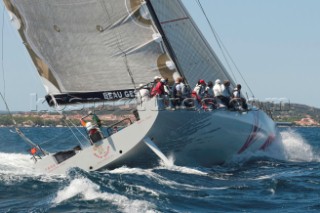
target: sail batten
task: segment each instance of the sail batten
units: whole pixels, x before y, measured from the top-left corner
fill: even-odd
[[[171,20],[163,21],[159,23],[163,25],[164,24],[171,23],[183,20],[189,19],[189,17],[181,17],[183,18],[179,18]]]

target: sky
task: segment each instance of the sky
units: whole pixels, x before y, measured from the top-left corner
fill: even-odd
[[[319,86],[320,76],[320,0],[200,0],[203,7],[212,25],[251,89],[255,97],[261,101],[272,100],[287,100],[293,103],[299,103],[320,108]],[[29,111],[34,108],[35,93],[40,98],[46,95],[31,59],[27,53],[18,34],[9,21],[7,13],[3,13],[3,4],[1,4],[0,22],[2,31],[1,36],[1,50],[0,91],[4,94],[4,87],[6,99],[11,110]],[[195,0],[182,0],[194,20],[223,63],[225,62],[203,13]],[[39,101],[38,110],[47,108],[46,104]],[[0,101],[0,111],[5,109],[1,99]],[[237,83],[245,84],[238,76]],[[232,72],[237,72],[234,68]]]

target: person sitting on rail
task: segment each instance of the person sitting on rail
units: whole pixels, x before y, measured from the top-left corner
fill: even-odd
[[[165,106],[167,106],[168,108],[168,106],[172,107],[172,105],[170,99],[172,91],[171,90],[168,83],[169,83],[169,79],[167,78],[165,78],[164,81],[163,85],[164,89],[164,102]]]
[[[232,92],[230,86],[230,81],[226,80],[225,80],[223,84],[221,85],[222,91],[222,96],[221,94],[220,98],[223,104],[227,106],[228,107],[229,107],[229,103],[232,95]]]
[[[204,100],[201,101],[207,106],[208,110],[212,110],[216,108],[216,101],[214,97],[213,86],[213,82],[211,81],[210,80],[207,84],[207,86],[205,90],[205,95]]]
[[[161,77],[159,76],[155,76],[153,81],[150,83],[149,84],[149,88],[152,90],[157,84],[161,79]]]
[[[224,88],[223,84],[222,84],[220,79],[217,79],[215,82],[215,84],[213,88],[214,94],[214,95],[217,99],[218,105],[219,103],[220,107],[223,107],[228,106],[228,104],[224,101],[223,90],[223,86]]]
[[[171,97],[173,98],[172,103],[172,105],[173,107],[180,106],[183,99],[185,85],[183,83],[183,79],[180,77],[179,77],[175,79],[175,82],[172,87],[172,93]]]
[[[205,97],[206,91],[206,85],[205,81],[201,79],[202,80],[199,80],[193,91],[196,93],[197,97],[197,99],[201,99],[200,100]]]
[[[213,86],[213,82],[212,81],[208,81],[207,86],[205,90],[206,95],[204,95],[208,98],[213,98],[214,97]]]
[[[151,97],[153,97],[157,95],[159,95],[161,97],[164,95],[165,91],[164,92],[164,87],[165,79],[162,78],[159,82],[156,83],[155,87],[153,87],[151,93]]]
[[[233,92],[232,99],[230,101],[230,107],[232,107],[237,110],[243,110],[241,109],[247,110],[248,106],[247,107],[246,99],[242,97],[241,92],[241,85],[239,84],[237,84],[236,87]]]
[[[199,80],[192,92],[191,95],[191,97],[195,99],[196,100],[198,101],[194,103],[200,107],[202,104],[202,99],[205,97],[206,93],[206,85],[205,81],[201,79],[202,80]]]
[[[91,144],[95,144],[94,143],[99,141],[103,139],[103,136],[99,129],[100,128],[95,127],[91,122],[87,122],[86,124],[86,128],[90,141]]]
[[[138,99],[142,102],[145,102],[149,100],[150,98],[150,93],[149,89],[147,85],[140,84],[138,88],[138,92],[139,92],[137,95]]]
[[[81,118],[80,121],[83,127],[85,127],[87,131],[90,141],[91,145],[92,144],[103,139],[104,137],[100,129],[101,127],[101,121],[96,114],[95,114],[90,111],[89,111],[88,115],[84,117]],[[91,115],[92,115],[92,119],[95,124],[94,125],[90,122],[85,121],[84,118],[90,115]]]

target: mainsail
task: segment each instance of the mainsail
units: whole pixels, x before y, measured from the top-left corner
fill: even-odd
[[[164,35],[168,41],[174,54],[175,60],[180,69],[190,86],[195,86],[199,79],[204,79],[207,81],[215,81],[216,79],[227,80],[231,81],[234,84],[232,79],[206,40],[203,36],[188,12],[180,0],[150,0],[155,15]]]
[[[21,37],[42,79],[48,93],[47,100],[51,106],[55,103],[62,104],[111,100],[126,98],[134,98],[134,89],[140,84],[148,84],[156,74],[167,77],[172,83],[174,76],[182,75],[191,86],[195,85],[199,79],[214,80],[218,78],[222,80],[232,80],[202,35],[180,0],[41,0],[3,0],[18,29]]]

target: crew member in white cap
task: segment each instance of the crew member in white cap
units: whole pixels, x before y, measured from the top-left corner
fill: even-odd
[[[159,81],[160,83],[161,77],[160,76],[156,76],[155,75],[154,80],[155,81],[151,82],[151,88],[150,86],[151,89],[155,87],[156,86]]]
[[[214,94],[214,96],[220,98],[218,97],[222,96],[222,85],[220,79],[217,79],[215,82],[215,84],[213,88]]]
[[[138,98],[141,99],[142,102],[144,102],[150,99],[150,92],[147,86],[147,85],[140,84],[138,90],[139,91]]]

